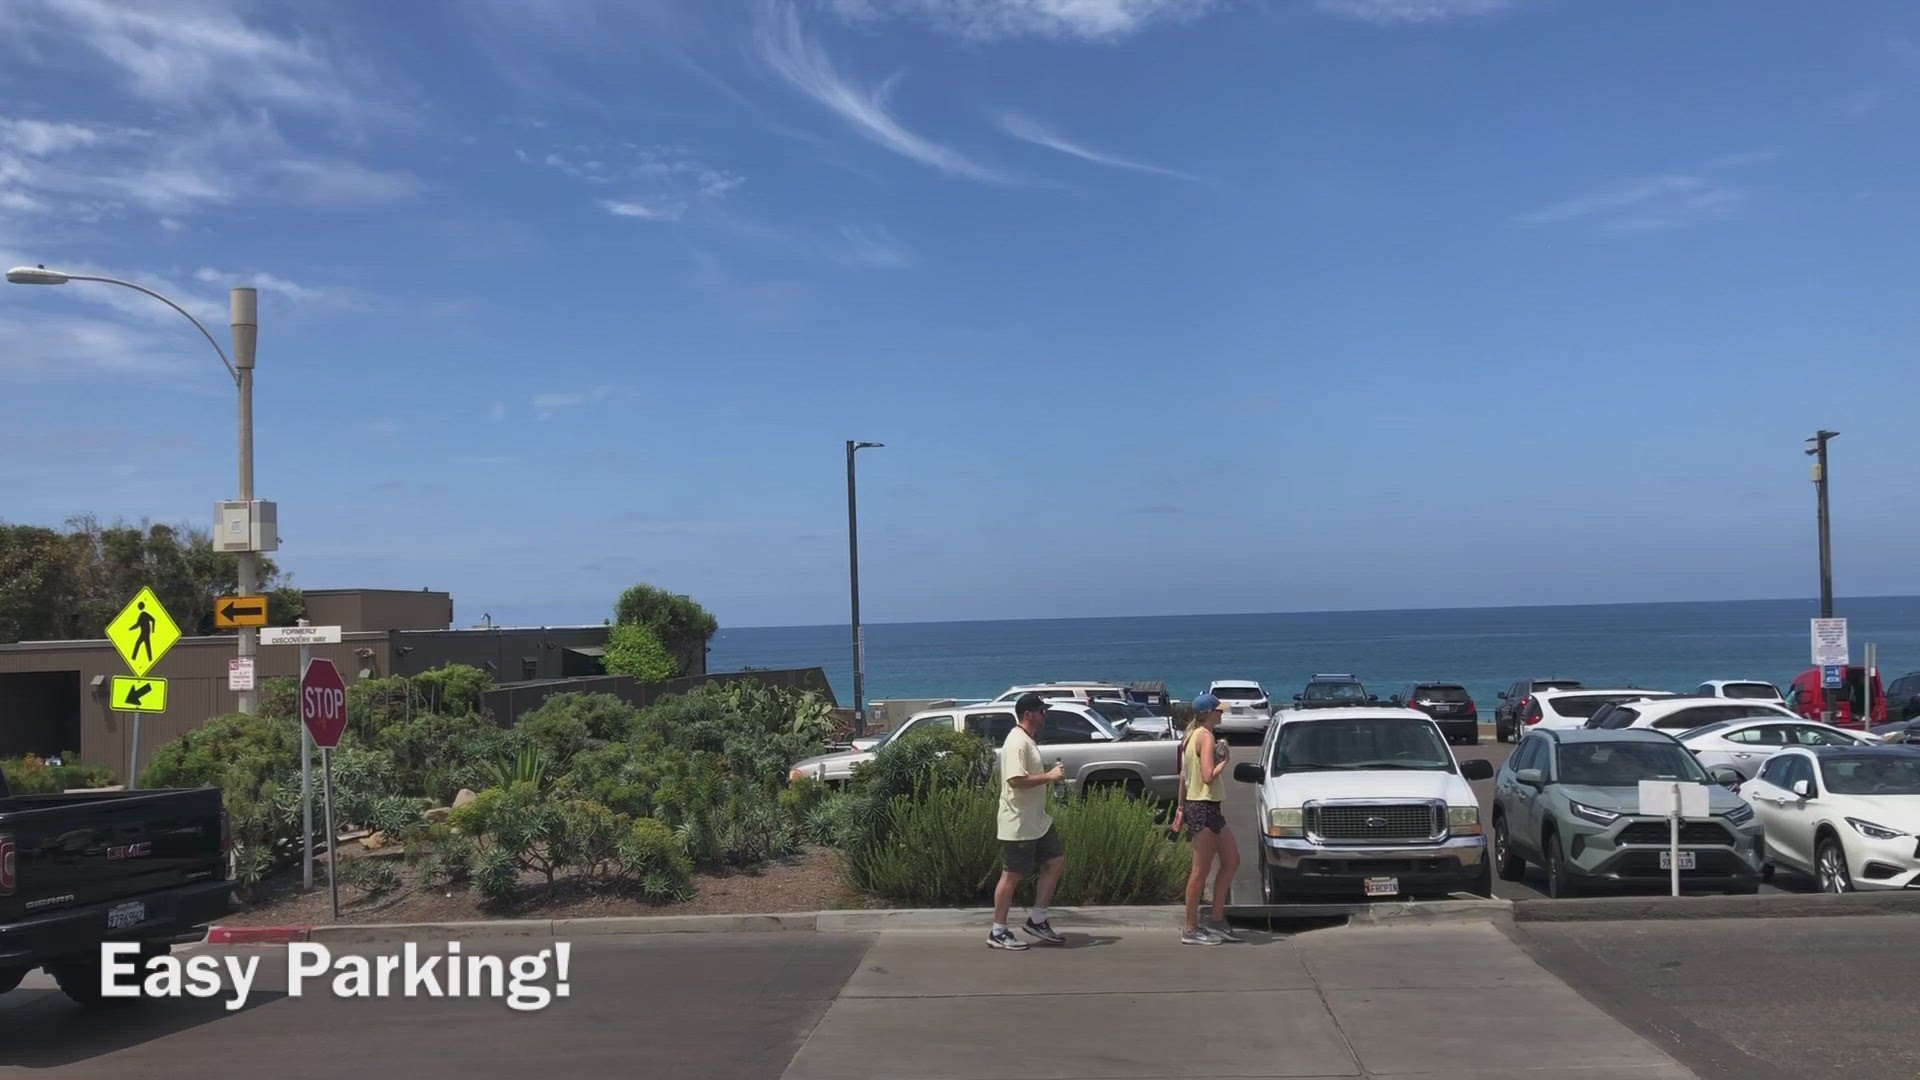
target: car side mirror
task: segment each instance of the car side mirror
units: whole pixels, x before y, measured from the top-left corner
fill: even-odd
[[[1494,769],[1491,762],[1483,759],[1472,759],[1460,763],[1460,769],[1462,777],[1470,782],[1491,779],[1494,775]]]
[[[1379,699],[1378,695],[1373,694],[1369,694],[1367,699],[1371,702],[1377,702]]]
[[[1499,691],[1496,696],[1500,700],[1507,700],[1509,695],[1507,691]]]
[[[1515,774],[1515,780],[1523,785],[1535,788],[1540,788],[1544,786],[1544,774],[1539,768],[1526,768],[1518,770]]]
[[[1744,782],[1742,776],[1735,770],[1728,766],[1721,765],[1713,767],[1708,770],[1709,777],[1717,784],[1729,790],[1738,792]]]
[[[1239,782],[1256,784],[1264,782],[1266,775],[1265,768],[1256,763],[1244,762],[1236,765],[1233,774],[1234,779]]]
[[[1297,693],[1293,695],[1293,700],[1297,702],[1304,701],[1304,694]]]
[[[1811,785],[1809,781],[1803,779],[1795,781],[1792,786],[1792,792],[1801,799],[1807,799],[1811,797]]]

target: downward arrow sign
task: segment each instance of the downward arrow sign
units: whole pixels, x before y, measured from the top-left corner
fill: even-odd
[[[143,683],[136,687],[130,687],[126,695],[126,704],[132,706],[138,706],[141,702],[152,689],[152,685]]]

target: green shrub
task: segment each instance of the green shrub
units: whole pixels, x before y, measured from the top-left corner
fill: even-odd
[[[554,761],[563,765],[580,752],[592,746],[623,739],[640,714],[638,710],[616,696],[608,694],[562,694],[551,697],[519,720],[515,728],[547,751]]]
[[[56,765],[34,755],[0,761],[0,773],[4,773],[10,791],[16,795],[59,793],[63,791],[111,786],[117,782],[116,774],[110,768],[78,764],[78,752],[68,751],[59,756],[60,764]]]
[[[658,820],[647,818],[634,821],[619,843],[619,856],[625,872],[636,880],[642,895],[657,903],[676,902],[691,898],[693,894],[690,859],[667,826]]]
[[[609,675],[630,676],[644,683],[664,683],[678,675],[678,665],[655,631],[646,625],[630,623],[613,626],[609,632],[604,653],[604,667]]]
[[[347,862],[342,878],[344,883],[362,890],[372,898],[381,897],[399,888],[402,883],[402,876],[392,860],[361,857]]]
[[[809,829],[809,823],[816,811],[833,796],[833,791],[828,785],[814,778],[804,777],[779,793],[778,802],[784,825],[795,842],[813,839]]]
[[[525,745],[514,751],[501,754],[492,760],[482,763],[482,772],[491,786],[504,788],[524,784],[543,790],[550,786],[551,757],[544,750],[532,745]]]
[[[897,903],[919,906],[963,906],[978,903],[994,882],[999,852],[996,836],[997,796],[981,787],[948,785],[893,797],[887,816],[889,827],[881,838],[857,844],[843,863],[846,880],[856,889]]]
[[[1170,844],[1150,802],[1128,798],[1122,790],[1109,789],[1054,803],[1052,811],[1067,858],[1055,897],[1057,903],[1087,905],[1171,903],[1182,895],[1191,865],[1190,847],[1184,842]]]
[[[160,746],[141,778],[143,788],[220,786],[232,836],[236,883],[243,898],[249,898],[261,879],[299,854],[298,829],[285,812],[289,797],[297,807],[300,726],[297,720],[283,716],[228,714]],[[288,776],[295,777],[291,793],[282,793]]]
[[[489,720],[476,715],[455,716],[431,712],[417,712],[411,717],[382,731],[374,744],[389,754],[393,762],[395,790],[424,796],[446,806],[462,787],[477,789],[484,786],[483,764],[512,753],[529,741],[525,735],[497,727]]]
[[[483,694],[496,686],[493,677],[481,668],[458,664],[449,664],[424,672],[412,678],[411,683],[416,698],[425,704],[427,711],[450,715],[479,717],[484,714]]]
[[[449,824],[469,846],[463,853],[444,840],[439,854],[450,861],[463,856],[477,890],[489,904],[504,904],[517,896],[523,873],[543,875],[549,888],[562,876],[592,886],[635,889],[656,902],[680,900],[692,895],[690,859],[668,826],[654,819],[635,820],[595,802],[541,791],[528,782],[481,792],[473,802],[452,812]]]

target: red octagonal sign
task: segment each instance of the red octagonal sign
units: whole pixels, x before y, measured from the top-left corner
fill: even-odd
[[[344,682],[331,660],[317,658],[310,661],[302,677],[300,703],[301,719],[317,746],[328,749],[337,747],[347,725],[347,708]]]

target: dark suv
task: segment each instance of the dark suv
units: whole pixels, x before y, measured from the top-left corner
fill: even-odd
[[[1393,696],[1392,703],[1425,713],[1433,719],[1449,742],[1477,745],[1479,741],[1479,725],[1477,707],[1467,690],[1459,684],[1439,682],[1417,682],[1409,685]]]
[[[1350,707],[1379,701],[1377,695],[1368,694],[1361,682],[1352,674],[1315,674],[1309,680],[1302,693],[1293,696],[1297,708],[1307,709],[1337,707]]]
[[[1581,680],[1537,677],[1518,680],[1507,689],[1498,693],[1500,704],[1496,706],[1494,721],[1496,740],[1503,743],[1518,740],[1521,733],[1519,718],[1530,703],[1535,692],[1546,690],[1583,688]]]
[[[1896,679],[1885,687],[1887,721],[1892,722],[1920,719],[1920,672],[1911,672]]]

